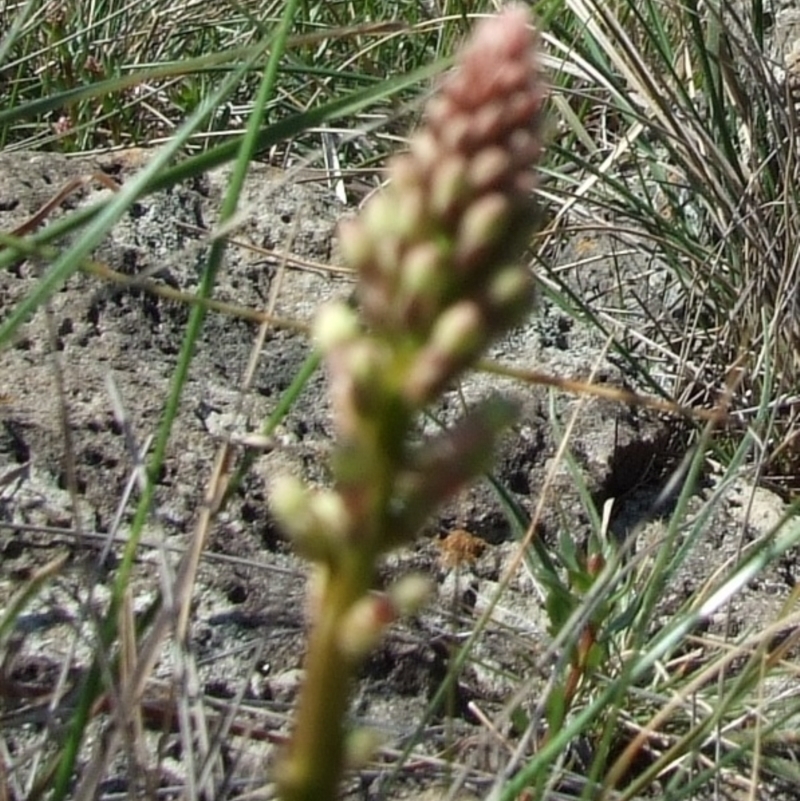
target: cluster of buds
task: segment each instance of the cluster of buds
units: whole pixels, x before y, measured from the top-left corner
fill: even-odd
[[[543,90],[526,11],[517,7],[479,25],[472,40],[463,51],[456,68],[427,106],[424,127],[411,139],[409,152],[395,158],[389,165],[390,183],[383,193],[371,199],[361,216],[340,226],[340,244],[345,258],[359,273],[358,297],[362,316],[373,338],[407,345],[393,366],[402,382],[396,389],[407,403],[417,408],[425,405],[485,348],[491,337],[517,322],[528,309],[533,285],[527,271],[514,262],[531,231],[532,213],[533,166],[541,151],[540,125]],[[320,345],[335,351],[356,326],[339,314],[334,327],[327,315],[319,329]],[[336,415],[346,428],[357,423],[359,399],[341,392]],[[333,358],[334,386],[342,373],[364,365],[366,355],[361,344],[351,358]],[[383,373],[392,354],[376,348],[370,359],[372,368]]]
[[[297,729],[282,783],[286,799],[327,798],[331,787],[320,778],[338,756],[329,757],[328,768],[319,767],[311,750],[324,746],[314,727],[329,730],[343,710],[340,687],[330,672],[350,673],[355,658],[375,643],[377,634],[404,609],[416,606],[422,585],[418,581],[380,597],[369,592],[379,554],[411,540],[433,510],[487,468],[497,439],[513,418],[513,405],[497,399],[477,407],[456,427],[419,444],[410,437],[419,413],[480,356],[490,341],[520,321],[532,303],[533,285],[529,271],[515,262],[533,227],[534,166],[540,154],[543,88],[528,11],[516,6],[480,23],[426,110],[424,124],[404,154],[390,161],[387,189],[369,200],[360,216],[341,225],[340,242],[344,259],[359,273],[355,306],[338,302],[322,309],[315,324],[315,339],[326,358],[338,443],[332,467],[336,485],[331,490],[311,491],[291,479],[277,484],[272,495],[273,510],[303,553],[317,563],[312,634],[307,661],[308,701],[302,697]],[[413,585],[415,602],[397,602]],[[313,704],[327,707],[314,713]]]
[[[388,187],[369,201],[361,215],[340,225],[342,255],[358,271],[357,310],[343,301],[322,309],[315,323],[315,339],[327,358],[335,420],[342,443],[335,466],[341,500],[336,522],[322,538],[318,523],[299,531],[299,520],[313,516],[314,503],[320,506],[319,518],[329,518],[332,504],[329,492],[308,500],[311,506],[302,516],[289,513],[295,493],[276,492],[276,508],[308,554],[336,554],[343,527],[350,526],[359,548],[371,541],[378,551],[398,544],[398,528],[413,537],[416,523],[483,468],[498,430],[507,422],[507,408],[495,403],[427,449],[448,455],[443,459],[424,452],[410,455],[405,441],[411,419],[481,354],[491,339],[517,322],[530,306],[533,288],[529,271],[514,261],[532,229],[534,165],[541,151],[542,83],[527,12],[518,7],[482,22],[426,110],[425,124],[411,140],[408,152],[390,161]],[[366,498],[375,486],[384,483],[382,498]],[[418,486],[419,493],[399,492],[398,486]],[[385,508],[391,494],[395,495],[390,518]],[[378,511],[380,531],[369,524]]]

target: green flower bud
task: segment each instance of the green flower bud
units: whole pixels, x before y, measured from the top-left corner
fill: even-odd
[[[452,278],[448,256],[441,246],[430,241],[426,241],[411,248],[404,256],[400,276],[400,285],[398,289],[397,310],[398,324],[407,332],[417,331],[425,332],[438,311]]]
[[[273,513],[287,532],[292,535],[296,532],[304,532],[310,525],[307,509],[308,490],[304,483],[296,476],[282,475],[275,479],[270,490],[270,503]]]
[[[395,218],[393,223],[395,233],[399,236],[408,244],[424,234],[424,230],[429,216],[428,205],[426,194],[421,186],[407,187],[401,192],[393,191],[392,196],[395,200]]]
[[[455,304],[442,313],[436,323],[430,338],[430,347],[437,350],[448,357],[463,364],[464,360],[476,356],[478,350],[486,343],[486,332],[482,312],[478,304],[470,300],[465,300]]]
[[[373,338],[363,337],[340,346],[329,353],[327,360],[330,379],[330,395],[334,411],[334,418],[341,434],[348,440],[358,436],[360,426],[382,408],[385,397],[385,376],[391,356],[385,344]]]
[[[491,278],[484,295],[486,302],[486,313],[494,329],[506,329],[517,323],[518,319],[529,311],[534,299],[534,283],[532,277],[527,269],[520,266],[510,266],[504,268]]]
[[[310,491],[298,478],[291,476],[282,476],[275,479],[270,492],[270,503],[274,513],[301,553],[311,560],[328,563],[335,559],[346,542],[350,532],[351,520],[344,501],[339,494],[331,490]]]
[[[364,209],[361,216],[362,222],[365,228],[370,234],[374,241],[378,241],[381,236],[396,230],[396,210],[393,199],[385,192],[381,192],[371,197]]]
[[[332,490],[318,490],[311,494],[309,502],[309,512],[320,533],[327,537],[337,545],[341,544],[349,535],[351,531],[351,520],[344,499],[336,492]]]
[[[379,731],[364,727],[359,727],[348,733],[345,748],[345,763],[348,770],[357,770],[366,766],[386,739]]]
[[[505,148],[498,146],[491,146],[477,153],[470,161],[468,169],[468,181],[474,192],[485,192],[498,189],[507,179],[508,175],[512,170],[512,160]]]
[[[474,360],[487,341],[487,331],[481,309],[474,301],[464,300],[450,307],[436,321],[428,342],[420,351],[408,372],[404,388],[404,395],[411,404],[418,408],[430,401],[457,373]]]
[[[459,224],[456,243],[456,252],[454,261],[462,275],[472,273],[487,260],[487,254],[507,236],[511,213],[511,200],[504,194],[496,192],[477,199],[465,212]]]
[[[431,180],[430,191],[430,204],[431,212],[446,219],[451,217],[462,206],[469,197],[469,185],[467,179],[468,161],[459,154],[454,154],[446,158],[435,169]]]

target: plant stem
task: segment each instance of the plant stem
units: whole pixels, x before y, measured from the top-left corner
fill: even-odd
[[[343,652],[339,644],[343,619],[354,603],[368,593],[373,577],[373,557],[361,555],[349,560],[323,578],[324,586],[313,600],[317,613],[308,648],[305,666],[305,680],[290,751],[286,760],[281,766],[279,780],[282,801],[328,801],[335,798],[344,765],[346,740],[343,722],[347,711],[353,667],[352,658]]]

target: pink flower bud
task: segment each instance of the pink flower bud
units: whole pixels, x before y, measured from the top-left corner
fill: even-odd
[[[543,90],[528,13],[523,7],[513,7],[498,15],[480,22],[453,69],[426,107],[424,128],[412,137],[408,153],[389,162],[389,184],[384,192],[368,201],[360,220],[361,236],[342,230],[342,253],[362,273],[359,294],[369,324],[378,332],[413,334],[420,340],[429,332],[431,319],[460,297],[477,295],[523,243],[533,216],[528,214],[534,181],[533,164],[540,154]],[[435,280],[418,269],[420,262],[408,252],[423,252],[426,244],[456,254],[434,265],[443,275]],[[445,288],[439,293],[417,293],[422,278],[425,285]],[[404,271],[414,269],[413,275],[403,276]]]

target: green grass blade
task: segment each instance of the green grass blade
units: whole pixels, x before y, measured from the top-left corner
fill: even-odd
[[[147,480],[140,499],[114,583],[105,624],[101,627],[99,648],[104,652],[111,646],[115,637],[117,613],[127,588],[138,545],[154,494],[156,477],[163,461],[196,343],[205,315],[205,307],[196,304],[191,311],[184,340],[147,473]],[[61,801],[67,796],[78,752],[84,737],[92,705],[100,690],[100,665],[95,663],[83,688],[54,778],[52,800]],[[261,115],[255,113],[243,141],[239,160],[223,204],[220,217],[223,222],[234,214],[249,162],[252,157]],[[259,94],[260,108],[262,112],[273,91],[278,63],[282,55],[297,0],[288,0],[284,17],[275,35],[275,40]],[[211,296],[217,272],[221,264],[225,246],[224,240],[217,239],[213,245],[197,293],[201,300]],[[89,229],[107,223],[102,213]],[[149,177],[151,170],[149,165],[144,174]],[[90,251],[93,241],[84,252]]]

